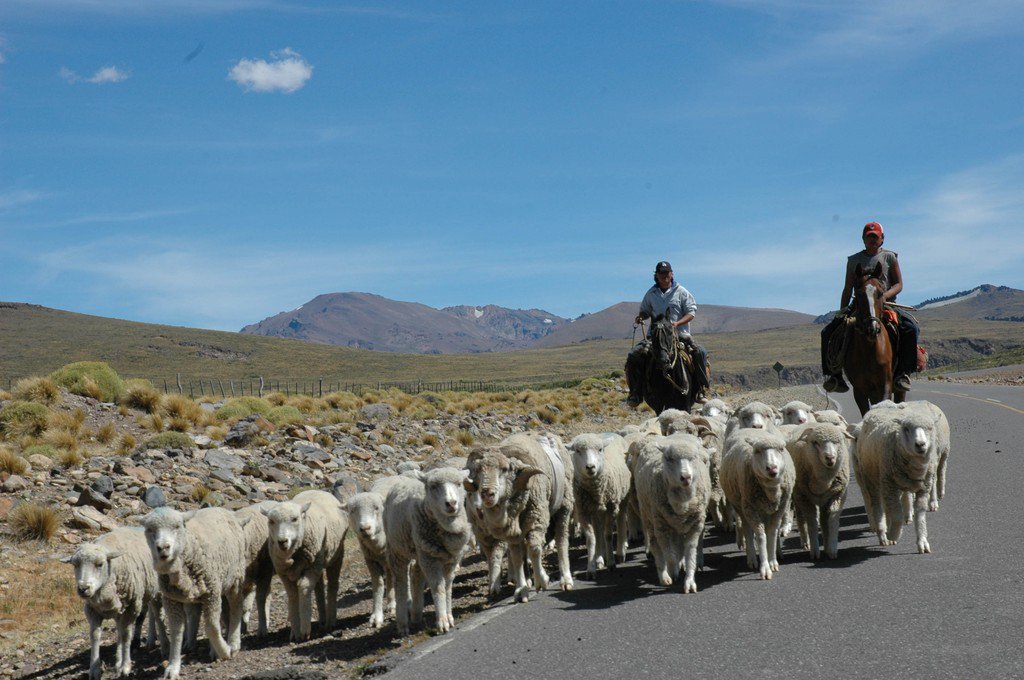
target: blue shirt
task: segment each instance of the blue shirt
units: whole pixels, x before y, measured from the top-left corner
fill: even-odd
[[[641,313],[653,318],[664,314],[668,320],[674,323],[684,316],[691,313],[696,314],[697,306],[693,296],[687,289],[674,282],[667,290],[663,291],[655,284],[645,294],[640,306]],[[689,322],[677,327],[677,332],[682,335],[690,335]]]

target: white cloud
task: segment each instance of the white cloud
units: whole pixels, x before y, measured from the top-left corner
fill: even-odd
[[[8,209],[27,204],[32,203],[45,198],[47,194],[39,191],[23,189],[15,189],[0,193],[0,210]]]
[[[292,93],[302,88],[312,76],[313,67],[309,64],[296,52],[289,47],[276,52],[272,52],[270,61],[259,59],[241,59],[230,71],[228,77],[248,91],[261,92],[277,92]]]
[[[59,76],[68,83],[75,84],[81,82],[100,85],[105,84],[122,82],[130,77],[129,73],[114,66],[105,66],[96,71],[92,76],[86,78],[79,75],[74,71],[66,67],[62,67],[59,72]]]

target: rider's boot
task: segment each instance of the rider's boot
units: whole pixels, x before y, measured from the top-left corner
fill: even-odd
[[[827,392],[843,393],[848,391],[849,388],[841,373],[827,376],[823,384],[823,388]]]
[[[639,392],[631,389],[627,398],[626,402],[629,407],[634,408],[638,406],[642,403],[642,399]]]
[[[902,373],[895,377],[894,382],[894,390],[906,392],[911,390],[911,382],[908,374]]]

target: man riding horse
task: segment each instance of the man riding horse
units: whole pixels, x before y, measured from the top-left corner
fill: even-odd
[[[841,297],[840,310],[835,317],[821,332],[821,350],[822,372],[826,377],[823,384],[825,390],[831,392],[845,392],[850,389],[843,377],[841,368],[837,371],[830,360],[828,349],[833,333],[845,323],[850,310],[851,297],[855,283],[855,273],[859,264],[863,271],[872,271],[878,263],[882,265],[879,279],[885,288],[884,301],[895,302],[896,297],[903,289],[903,280],[896,253],[882,248],[884,233],[882,226],[877,222],[870,222],[863,228],[862,235],[865,249],[848,257],[845,282]],[[894,389],[905,392],[910,390],[909,374],[916,369],[919,328],[916,322],[911,316],[895,309],[898,319],[898,351],[895,368]]]
[[[674,274],[670,263],[666,261],[657,262],[654,274],[655,283],[644,296],[635,323],[639,324],[645,319],[665,318],[686,346],[692,358],[695,376],[695,398],[700,396],[709,383],[706,367],[706,354],[703,348],[693,342],[690,335],[689,324],[696,315],[697,307],[694,297],[689,291],[674,281]],[[632,349],[627,357],[626,372],[630,392],[626,402],[632,407],[638,406],[644,399],[644,376],[650,356],[650,343],[642,342]],[[654,322],[649,331],[653,334]]]

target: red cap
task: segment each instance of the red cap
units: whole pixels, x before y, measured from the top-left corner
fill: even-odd
[[[877,222],[870,222],[865,225],[862,234],[862,238],[870,234],[874,234],[880,237],[880,238],[884,237],[883,227]]]

